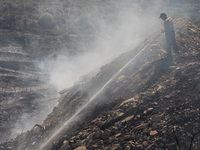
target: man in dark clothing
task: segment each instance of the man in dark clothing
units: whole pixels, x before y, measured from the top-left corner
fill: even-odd
[[[164,20],[164,28],[166,40],[167,57],[167,58],[172,59],[172,53],[171,55],[172,48],[172,46],[175,54],[179,54],[177,45],[176,44],[175,34],[174,29],[172,18],[168,17],[167,16],[165,13],[161,13],[160,16],[161,19]]]

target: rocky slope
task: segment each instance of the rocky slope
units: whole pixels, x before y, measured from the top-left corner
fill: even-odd
[[[16,138],[1,144],[0,147],[3,150],[15,149],[19,150],[26,149],[48,149],[57,150],[74,149],[78,150],[83,149],[124,149],[128,150],[133,149],[200,149],[200,132],[199,128],[200,118],[200,111],[199,92],[200,80],[199,76],[200,66],[200,29],[188,22],[181,19],[176,19],[175,22],[176,37],[180,52],[180,56],[174,56],[174,65],[165,58],[166,53],[164,49],[164,34],[158,34],[148,38],[139,46],[133,50],[123,54],[108,64],[102,67],[100,72],[89,82],[80,84],[62,92],[59,104],[41,125],[36,125],[31,131],[23,133]],[[117,72],[133,58],[138,52],[144,48],[148,43],[149,45],[134,60],[118,73]]]
[[[24,126],[30,122],[32,122],[31,118],[36,119],[36,120],[45,114],[47,114],[48,107],[56,103],[57,92],[47,82],[48,75],[37,68],[43,58],[55,57],[60,54],[59,52],[70,54],[70,55],[81,54],[86,51],[92,51],[92,48],[88,49],[95,43],[95,39],[97,38],[101,39],[103,35],[96,35],[94,31],[99,30],[98,25],[105,21],[114,22],[116,18],[116,6],[118,9],[120,5],[115,6],[110,3],[102,3],[98,0],[94,2],[90,0],[78,1],[68,1],[58,0],[54,1],[26,0],[1,0],[0,3],[0,55],[0,81],[1,85],[0,112],[1,118],[0,127],[0,142],[7,140],[9,137],[13,137],[13,132],[17,134],[28,129]],[[43,17],[46,13],[50,22],[46,23],[42,23]],[[30,127],[34,126],[34,121],[31,125],[27,125]],[[48,23],[54,25],[49,28]],[[17,126],[18,131],[14,131]],[[46,102],[50,105],[45,105]]]
[[[148,48],[127,67],[107,84],[110,78],[140,50],[154,37],[149,37],[146,41],[137,48],[130,52],[121,56],[106,66],[102,67],[101,72],[88,83],[82,83],[62,92],[61,93],[60,103],[49,116],[43,124],[35,126],[33,130],[23,133],[15,139],[1,144],[0,149],[38,149],[45,138],[46,137],[51,137],[54,128],[63,124],[78,110],[94,95],[101,90],[89,106],[81,110],[87,114],[79,117],[83,119],[73,123],[68,126],[64,126],[63,137],[60,135],[53,138],[51,142],[46,145],[53,149],[73,149],[77,148],[88,149],[104,149],[109,148],[113,149],[117,147],[124,149],[131,149],[139,147],[146,148],[151,148],[162,145],[169,149],[177,147],[186,148],[191,146],[199,148],[199,132],[195,127],[199,125],[198,100],[198,89],[199,29],[191,24],[181,20],[177,20],[176,25],[177,41],[180,47],[181,57],[175,57],[175,66],[168,67],[169,65],[165,59],[164,42],[163,35],[159,35]],[[40,121],[44,118],[43,114],[47,114],[48,107],[54,105],[56,101],[57,93],[53,88],[46,83],[46,74],[35,67],[40,62],[41,58],[48,56],[56,56],[64,49],[65,52],[73,55],[87,51],[89,47],[93,46],[94,39],[101,39],[103,35],[96,33],[102,21],[109,22],[115,22],[116,16],[121,15],[117,10],[124,8],[129,9],[135,7],[132,1],[127,0],[128,5],[123,2],[117,1],[114,6],[112,1],[87,0],[81,1],[77,0],[72,2],[60,0],[52,1],[28,0],[30,1],[20,0],[2,0],[0,11],[0,57],[0,118],[0,141],[4,141],[14,134],[23,132],[27,130],[26,126],[33,127],[35,123],[32,119]],[[55,22],[54,28],[48,29],[40,23],[41,17],[47,12],[50,14]],[[186,5],[188,10],[197,19],[199,9],[198,4],[191,1]],[[174,9],[182,15],[182,5],[177,2],[174,6],[171,0],[169,1],[170,9]],[[145,9],[149,7],[149,3],[145,0],[137,2],[138,5]],[[162,2],[168,9],[168,2]],[[153,5],[161,2],[154,0]],[[106,88],[101,89],[106,84]],[[190,129],[192,125],[194,129]],[[69,128],[70,132],[66,129]]]

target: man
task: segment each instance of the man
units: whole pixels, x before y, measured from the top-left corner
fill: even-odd
[[[176,44],[175,34],[174,29],[172,18],[168,17],[167,16],[165,13],[161,13],[160,16],[161,19],[164,20],[164,28],[166,40],[167,57],[168,59],[172,59],[172,53],[171,55],[172,48],[172,46],[175,54],[179,54],[177,45]]]

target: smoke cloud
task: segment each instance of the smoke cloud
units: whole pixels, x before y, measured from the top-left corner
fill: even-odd
[[[88,51],[86,51],[73,55],[61,53],[57,58],[45,60],[41,65],[43,69],[48,69],[49,75],[49,81],[52,85],[56,87],[58,91],[71,86],[77,81],[78,81],[80,76],[84,75],[94,70],[98,70],[99,67],[107,63],[114,58],[127,51],[132,49],[143,40],[154,30],[158,28],[160,24],[158,17],[159,15],[157,5],[154,6],[154,12],[152,6],[150,11],[147,7],[147,9],[141,9],[140,5],[132,3],[114,2],[110,1],[109,3],[105,2],[109,5],[112,12],[107,16],[107,14],[103,14],[95,15],[95,20],[97,23],[94,22],[95,26],[93,29],[93,35],[97,35],[91,40],[92,44],[85,43],[80,46],[75,45],[80,48],[80,52],[82,47],[87,47]],[[95,10],[103,6],[96,5],[93,3],[92,8]],[[94,17],[90,17],[88,22],[93,23]],[[73,2],[73,6],[75,5],[79,5],[80,2],[78,3]],[[68,51],[67,47],[66,49],[62,51]],[[79,25],[82,26],[82,24]]]
[[[70,8],[72,21],[76,27],[68,23],[69,18],[65,18],[66,22],[62,27],[66,34],[70,34],[70,29],[76,30],[76,28],[82,29],[82,33],[86,34],[85,29],[85,25],[91,35],[93,35],[89,42],[75,42],[78,53],[72,55],[67,51],[71,51],[69,48],[63,49],[62,52],[58,53],[56,58],[49,58],[44,60],[38,67],[43,71],[48,73],[48,82],[56,88],[58,92],[75,84],[78,82],[86,82],[99,71],[99,68],[121,54],[133,49],[154,31],[161,28],[163,22],[158,18],[160,13],[164,12],[170,15],[176,14],[176,11],[169,7],[167,1],[163,2],[158,0],[150,1],[150,2],[126,0],[122,1],[118,0],[116,1],[112,0],[104,1],[84,0],[74,0],[67,3],[67,7]],[[27,130],[37,122],[42,122],[34,118],[30,119],[29,114],[24,114],[19,122],[16,123],[16,129],[13,130],[13,135],[20,133],[22,129]],[[47,11],[59,14],[58,8],[62,8],[62,3],[58,1],[53,1],[48,4],[53,6]],[[37,10],[41,13],[45,12],[46,8],[45,3]],[[64,7],[60,14],[65,17]],[[73,14],[80,8],[82,10],[77,14]],[[81,40],[85,40],[86,37],[80,36]],[[89,73],[89,77],[84,79],[84,76]],[[72,7],[78,8],[73,11]],[[23,123],[25,119],[27,124]],[[77,20],[72,20],[77,17]],[[52,108],[48,109],[52,111]],[[172,5],[171,1],[170,5]]]

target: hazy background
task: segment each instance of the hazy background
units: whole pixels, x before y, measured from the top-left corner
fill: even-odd
[[[93,14],[89,12],[85,14],[85,12],[82,13],[80,18],[87,18],[87,29],[87,31],[89,27],[93,31],[87,32],[94,37],[88,42],[82,43],[76,42],[76,49],[78,46],[78,53],[72,55],[67,52],[70,50],[64,48],[59,54],[56,58],[47,59],[42,63],[40,67],[45,70],[46,69],[49,73],[49,82],[56,87],[59,91],[63,89],[73,85],[75,81],[78,81],[80,76],[92,71],[101,66],[107,63],[114,58],[118,56],[122,53],[132,49],[145,39],[150,34],[155,30],[160,29],[162,23],[159,19],[160,9],[160,4],[158,3],[148,6],[142,6],[136,3],[132,3],[129,1],[103,1],[99,4],[100,1],[90,3],[92,10],[97,10],[97,12]],[[74,2],[69,4],[74,7],[78,7],[83,3],[80,1],[72,1]],[[106,9],[110,10],[110,14],[106,14],[107,10],[102,13],[98,11],[102,9]],[[78,26],[82,27],[86,25],[82,20]],[[88,36],[82,36],[80,40],[84,40]],[[83,4],[83,8],[89,5]],[[87,51],[83,51],[83,49],[87,48]],[[104,8],[104,5],[109,8]],[[83,33],[86,30],[86,29],[83,29]],[[65,28],[68,28],[67,24]]]
[[[45,82],[52,85],[57,89],[56,93],[66,88],[70,87],[79,82],[86,82],[99,71],[99,68],[121,54],[134,48],[155,31],[163,29],[163,21],[159,17],[160,13],[164,12],[171,17],[186,17],[190,16],[191,11],[189,3],[187,5],[183,5],[183,1],[179,0],[171,1],[173,0],[154,0],[150,1],[146,0],[75,0],[71,1],[65,0],[57,0],[53,1],[49,0],[44,0],[41,4],[37,6],[37,15],[39,16],[47,12],[51,14],[54,18],[56,23],[55,32],[61,33],[57,38],[55,35],[54,45],[55,49],[51,48],[52,54],[45,56],[37,67],[47,74]],[[57,100],[56,99],[51,104],[47,101],[40,105],[38,112],[41,112],[42,118],[39,119],[35,116],[28,114],[24,114],[16,124],[12,134],[14,136],[19,133],[30,129],[37,123],[41,123],[56,104]],[[48,111],[42,111],[44,105],[51,105]],[[52,43],[46,38],[46,45],[51,45]],[[34,41],[35,42],[39,46],[41,45],[40,41]],[[85,78],[81,77],[89,73],[89,75]],[[36,52],[39,47],[33,47]]]

